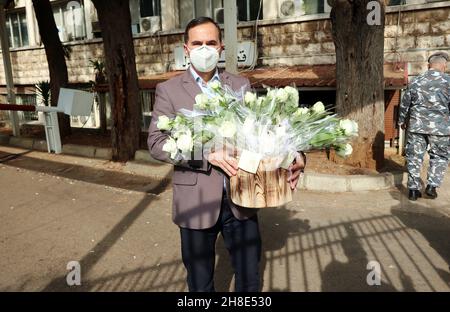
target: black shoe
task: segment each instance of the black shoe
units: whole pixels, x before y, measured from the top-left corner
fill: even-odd
[[[436,191],[436,187],[435,187],[428,185],[427,186],[425,192],[429,198],[434,199],[438,197],[436,196],[438,196]]]
[[[421,192],[418,190],[409,190],[409,200],[414,201],[418,200],[417,199],[417,198],[421,198],[422,196]]]

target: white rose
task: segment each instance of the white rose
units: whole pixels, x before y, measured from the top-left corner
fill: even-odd
[[[162,148],[163,151],[170,153],[170,157],[173,159],[176,155],[178,151],[177,144],[175,140],[173,138],[169,137],[166,141]]]
[[[309,111],[308,108],[304,107],[299,107],[301,108],[298,108],[296,112],[294,114],[297,116],[305,115],[308,114]]]
[[[200,93],[195,97],[196,107],[200,109],[205,109],[207,107],[209,99],[207,95],[203,93]]]
[[[211,99],[210,98],[210,102],[211,108],[218,108],[220,106],[221,100],[222,102],[224,101],[223,97],[216,96],[218,97],[215,97]]]
[[[208,84],[211,89],[215,91],[219,91],[221,87],[221,85],[219,81],[215,80],[216,81],[211,82]]]
[[[236,126],[233,122],[229,121],[223,121],[221,125],[218,130],[220,135],[225,138],[229,138],[234,136],[236,132]]]
[[[347,119],[343,120],[341,120],[339,125],[342,130],[344,130],[345,135],[350,136],[357,136],[358,134],[358,124],[355,122],[351,120]]]
[[[181,126],[183,127],[180,127],[174,131],[172,132],[172,136],[176,139],[177,139],[183,135],[186,135],[191,136],[192,133],[191,133],[190,129],[185,126]]]
[[[324,112],[325,111],[325,107],[323,103],[319,101],[320,102],[315,103],[312,108],[313,111],[319,114]]]
[[[283,89],[287,92],[287,93],[291,99],[292,102],[298,106],[299,98],[299,94],[298,89],[293,87],[288,86]]]
[[[289,98],[289,94],[283,89],[278,89],[276,93],[276,99],[278,102],[285,103],[287,102]]]
[[[255,102],[256,102],[257,98],[257,95],[254,93],[250,92],[246,92],[244,98],[244,102],[247,104],[251,104]]]
[[[277,90],[271,89],[269,89],[267,93],[267,97],[270,99],[276,98]]]
[[[175,125],[180,125],[178,124],[182,123],[183,119],[183,117],[182,117],[178,115],[178,116],[175,117],[174,121]]]
[[[177,148],[184,154],[186,154],[192,151],[193,147],[193,140],[191,135],[189,134],[182,134],[177,140],[176,145],[177,143]]]
[[[157,128],[161,130],[170,130],[171,128],[170,123],[170,119],[166,116],[159,116],[157,123]]]
[[[349,144],[344,145],[346,146],[342,146],[338,148],[336,152],[338,156],[343,157],[343,158],[348,156],[352,154],[353,150],[352,146]]]

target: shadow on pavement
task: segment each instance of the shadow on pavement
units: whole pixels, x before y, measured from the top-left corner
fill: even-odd
[[[368,273],[366,268],[369,261],[367,254],[357,237],[358,237],[351,224],[351,223],[344,225],[347,235],[340,243],[348,260],[345,262],[334,260],[326,266],[322,274],[322,291],[327,292],[368,292],[372,291],[387,292],[393,292],[398,290],[384,281],[379,285],[374,285],[370,286],[366,281]],[[400,274],[400,277],[404,291],[415,291],[410,277],[404,274]]]
[[[335,220],[313,226],[308,219],[299,219],[298,212],[285,207],[266,209],[259,211],[259,221],[262,239],[263,253],[261,265],[262,286],[265,291],[309,291],[313,290],[332,291],[415,291],[417,282],[422,288],[433,291],[443,287],[435,284],[437,276],[449,286],[450,274],[439,266],[418,241],[415,231],[420,232],[430,245],[448,264],[450,260],[450,247],[449,242],[450,226],[449,219],[408,212],[402,204],[405,190],[400,188],[401,194],[396,190],[391,191],[391,195],[401,203],[391,208],[391,213],[366,216],[355,216],[351,218]],[[137,269],[120,269],[113,273],[96,274],[92,279],[89,275],[111,248],[152,202],[154,196],[146,196],[94,246],[95,253],[86,253],[80,262],[83,273],[87,278],[80,287],[67,287],[65,276],[55,277],[42,291],[187,291],[185,278],[186,273],[180,256],[174,259],[161,259]],[[218,291],[228,291],[232,286],[233,272],[226,248],[221,237],[217,244],[217,257],[215,279],[215,286]],[[371,259],[389,259],[387,263],[392,263],[396,270],[388,272],[382,267],[382,286],[367,286],[366,279],[368,273],[367,264]],[[163,181],[155,185],[155,189],[164,189],[168,183]],[[21,166],[36,168],[24,161]],[[24,289],[26,285],[21,285],[18,289]],[[250,240],[244,244],[253,244]],[[84,178],[89,181],[89,175]]]
[[[27,152],[19,154],[11,154],[0,152],[0,162],[7,166],[29,170],[48,174],[69,179],[113,187],[136,191],[141,191],[154,194],[158,194],[164,191],[170,184],[170,176],[164,177],[164,181],[160,184],[161,178],[155,178],[136,175],[109,170],[100,169],[84,166],[77,164],[71,164],[24,156]]]
[[[126,214],[124,218],[113,227],[93,248],[94,252],[93,253],[89,252],[80,260],[80,267],[82,268],[84,276],[88,275],[95,265],[106,255],[109,250],[124,234],[127,230],[141,215],[155,198],[154,196],[145,196],[137,205]],[[66,276],[61,276],[52,280],[42,291],[67,291],[71,290],[80,291],[87,290],[85,287],[73,288],[68,287],[66,281]],[[127,282],[128,273],[127,275],[123,275],[119,280],[119,285],[112,286],[114,290],[121,290],[121,286],[122,282]],[[156,187],[156,189],[164,189],[167,185],[167,179],[163,179]],[[95,288],[95,283],[93,284],[87,282],[89,291],[94,286]]]
[[[413,229],[421,233],[428,242],[431,247],[445,260],[448,266],[448,272],[437,268],[436,269],[441,278],[450,286],[450,218],[446,215],[440,213],[440,207],[424,205],[419,202],[428,201],[434,205],[439,203],[440,198],[434,199],[430,199],[422,198],[415,202],[412,202],[407,198],[408,190],[405,186],[401,185],[397,187],[399,192],[391,192],[391,196],[400,202],[398,205],[391,208],[392,214],[396,217],[409,228]],[[448,206],[442,206],[443,209],[448,209]]]
[[[435,289],[432,282],[425,272],[433,269],[444,279],[443,273],[430,261],[423,263],[415,263],[419,247],[410,250],[407,246],[417,244],[407,228],[397,217],[390,215],[382,215],[343,221],[323,226],[311,227],[308,220],[300,220],[292,218],[296,213],[284,208],[263,210],[260,218],[264,255],[262,260],[261,269],[264,274],[264,291],[309,291],[315,289],[312,285],[320,283],[322,291],[416,291],[410,276],[402,267],[405,256],[416,269],[415,280],[419,279],[431,289]],[[153,263],[140,269],[124,271],[87,280],[81,288],[71,289],[65,284],[65,277],[57,278],[44,289],[48,291],[60,290],[91,291],[186,291],[185,270],[180,258]],[[82,260],[85,276],[102,258],[130,224],[138,217],[150,199],[142,202],[98,244],[99,253],[87,254]],[[367,286],[366,277],[369,272],[366,268],[369,261],[368,250],[374,259],[382,259],[382,253],[387,252],[398,270],[398,276],[401,284],[400,288],[391,281],[392,274],[388,274],[382,266],[382,275],[383,281],[381,286]],[[215,284],[218,291],[228,291],[232,286],[233,273],[228,253],[219,239],[217,254],[218,260],[216,266]],[[401,246],[396,249],[392,248],[392,240]],[[331,257],[331,261],[325,261],[326,257]],[[300,276],[300,280],[295,279],[294,275]]]

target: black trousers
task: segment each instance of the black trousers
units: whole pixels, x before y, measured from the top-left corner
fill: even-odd
[[[229,206],[227,198],[224,196],[222,200],[221,212],[217,222],[214,227],[208,229],[196,230],[184,228],[180,228],[181,238],[182,259],[187,272],[187,281],[190,292],[214,292],[215,245],[219,232],[223,236],[225,245],[230,254],[235,275],[235,290],[238,292],[256,292],[260,291],[260,277],[261,241],[258,223],[257,214],[249,219],[241,221],[235,218]]]

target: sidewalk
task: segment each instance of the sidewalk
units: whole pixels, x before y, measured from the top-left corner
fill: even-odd
[[[177,227],[171,222],[171,201],[170,168],[156,164],[147,166],[146,176],[131,173],[130,167],[100,159],[51,154],[15,148],[0,146],[0,188],[3,194],[0,206],[2,225],[0,229],[0,247],[3,256],[0,260],[0,290],[7,291],[167,291],[186,290],[185,273],[180,257],[179,234]],[[384,190],[340,193],[331,193],[297,190],[293,201],[285,207],[261,210],[259,214],[263,246],[262,271],[263,291],[450,291],[450,183],[447,177],[437,200],[420,199],[413,204],[406,198],[404,185]],[[224,291],[233,289],[231,263],[220,237],[217,242],[216,289]],[[70,287],[66,285],[67,263],[73,259],[81,263],[82,285]],[[367,262],[377,260],[381,266],[381,286],[367,286]]]
[[[364,174],[339,175],[319,173],[312,171],[307,167],[305,173],[300,180],[298,185],[299,189],[330,192],[366,191],[386,189],[400,185],[406,179],[406,175],[401,171]],[[76,144],[64,144],[62,147],[62,154],[71,155],[108,160],[112,158],[112,152],[110,148]],[[134,161],[129,161],[126,165],[128,170],[137,174],[146,176],[153,165],[158,165],[162,168],[165,167],[170,168],[170,166],[153,159],[147,150],[137,150],[135,154]],[[47,151],[47,146],[45,140],[29,138],[15,137],[5,138],[0,136],[0,145],[17,147],[30,150]]]

